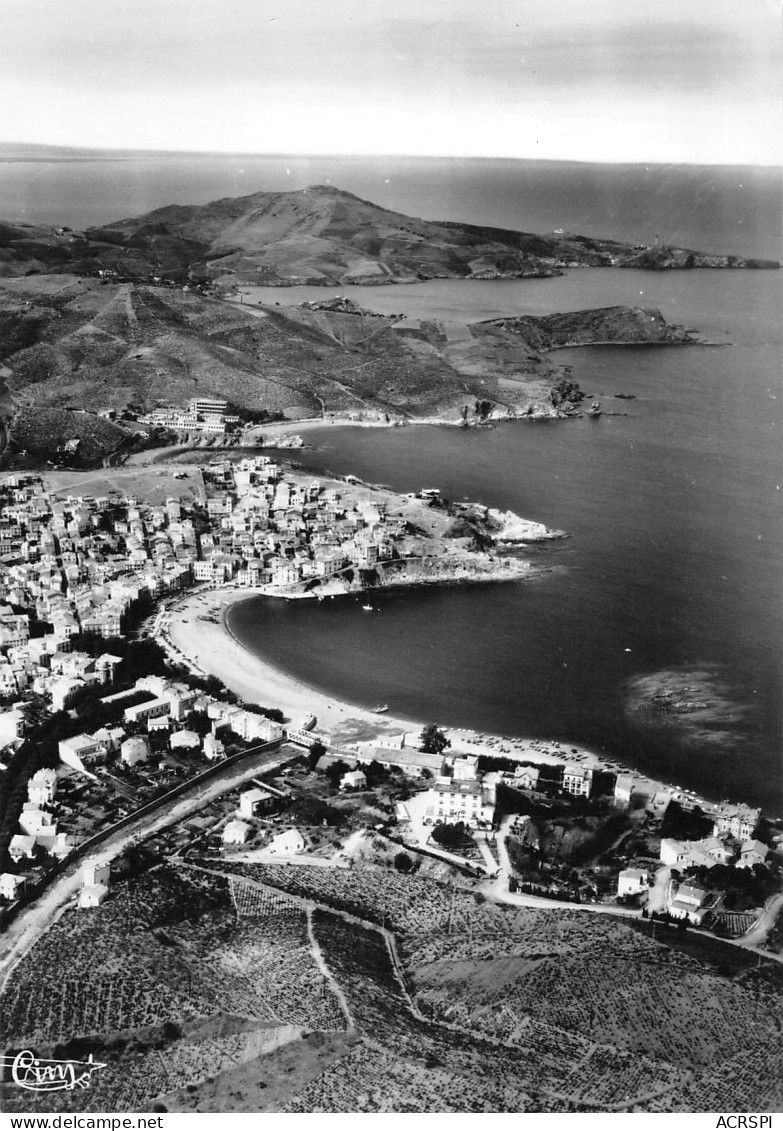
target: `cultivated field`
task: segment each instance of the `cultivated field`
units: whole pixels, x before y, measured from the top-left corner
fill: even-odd
[[[576,912],[502,907],[476,897],[471,889],[370,866],[340,869],[234,864],[212,860],[189,866],[159,865],[140,878],[114,885],[110,901],[92,912],[69,911],[47,932],[13,974],[1,1003],[10,1047],[34,1047],[41,1056],[92,1053],[106,1065],[80,1097],[4,1091],[7,1110],[145,1110],[164,1099],[170,1110],[283,1110],[292,1112],[687,1111],[727,1110],[775,1110],[782,1076],[779,1050],[783,1010],[778,969],[758,968],[734,947],[661,927],[655,939],[636,923]]]
[[[12,1047],[33,1047],[39,1053],[78,1040],[107,1065],[79,1102],[88,1110],[141,1110],[159,1095],[200,1081],[301,1037],[303,1031],[343,1032],[347,1023],[340,1004],[313,951],[306,912],[291,901],[248,890],[248,886],[198,872],[176,872],[162,865],[132,883],[116,884],[112,898],[98,910],[66,912],[39,941],[13,973],[1,1001],[6,1041]],[[44,1110],[33,1093],[6,1095],[8,1105]],[[231,1019],[236,1032],[222,1034],[204,1030],[220,1019]],[[73,1108],[73,1096],[62,1100],[64,1111]]]

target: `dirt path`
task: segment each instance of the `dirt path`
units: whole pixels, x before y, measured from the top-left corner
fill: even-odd
[[[308,936],[313,957],[321,972],[339,1001],[347,1022],[349,1032],[357,1032],[357,1027],[346,997],[341,987],[334,976],[325,959],[315,935],[312,922],[312,907],[305,910]]]

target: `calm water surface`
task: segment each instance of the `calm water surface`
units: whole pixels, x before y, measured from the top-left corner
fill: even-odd
[[[779,415],[780,279],[778,275],[698,273],[671,275],[592,271],[545,283],[546,296],[528,282],[472,285],[481,318],[494,300],[496,312],[573,308],[634,300],[660,306],[668,316],[733,345],[709,348],[596,348],[558,352],[556,361],[571,365],[584,390],[601,399],[606,413],[598,420],[505,424],[491,431],[420,427],[374,430],[329,427],[307,435],[315,450],[296,454],[305,466],[348,472],[404,490],[437,485],[451,499],[472,498],[567,530],[569,538],[533,551],[534,560],[554,570],[532,582],[385,593],[372,600],[379,612],[364,614],[355,597],[320,603],[257,601],[236,608],[231,624],[245,642],[296,675],[350,701],[370,705],[383,700],[397,714],[511,734],[535,734],[590,742],[639,766],[715,796],[745,797],[774,810],[780,810],[781,560]],[[737,710],[721,744],[689,744],[677,733],[634,723],[624,712],[629,679],[679,668],[711,671]],[[431,317],[436,310],[470,318],[470,285],[445,283],[394,290],[396,309]]]

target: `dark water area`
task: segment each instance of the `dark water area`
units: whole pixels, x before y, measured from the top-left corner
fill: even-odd
[[[505,424],[485,431],[416,426],[391,430],[328,427],[306,435],[314,449],[295,453],[304,466],[357,475],[405,491],[436,485],[451,499],[473,498],[568,531],[569,538],[531,550],[531,560],[553,570],[529,582],[384,593],[372,598],[378,613],[363,613],[355,597],[322,602],[255,601],[234,609],[231,625],[244,642],[295,675],[343,698],[369,706],[382,700],[400,715],[496,732],[588,742],[638,767],[713,797],[745,798],[778,813],[781,807],[781,677],[783,529],[780,520],[780,276],[754,274],[692,273],[666,277],[632,271],[625,282],[678,320],[734,343],[724,347],[580,349],[553,354],[605,408],[600,420]],[[718,721],[695,732],[662,718],[628,712],[631,682],[673,671],[706,684],[720,708]],[[547,282],[546,308],[564,309],[619,300],[620,273],[592,271]],[[437,303],[448,310],[450,283],[404,289],[410,315]],[[528,283],[508,283],[503,304],[525,309]]]
[[[779,168],[600,164],[513,160],[383,157],[331,157],[160,154],[110,154],[41,160],[47,155],[0,145],[0,218],[69,225],[78,229],[134,216],[170,204],[195,204],[262,191],[298,190],[314,184],[331,183],[392,210],[428,219],[452,220],[542,233],[560,228],[582,234],[651,245],[659,235],[661,242],[706,251],[781,259],[781,172]]]

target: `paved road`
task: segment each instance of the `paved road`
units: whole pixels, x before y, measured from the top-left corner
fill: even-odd
[[[741,938],[737,940],[740,945],[757,948],[766,940],[767,935],[783,905],[783,893],[779,893],[768,902],[758,920]],[[765,952],[768,957],[776,957],[769,952]]]
[[[237,787],[258,774],[284,764],[291,759],[277,750],[261,751],[236,764],[227,764],[225,772],[204,783],[194,783],[192,791],[187,791],[175,799],[170,807],[165,806],[142,816],[102,842],[95,850],[72,864],[31,904],[20,912],[6,930],[0,952],[0,991],[16,965],[29,951],[41,935],[77,896],[82,885],[81,874],[84,866],[116,857],[125,850],[191,815],[222,794]]]

